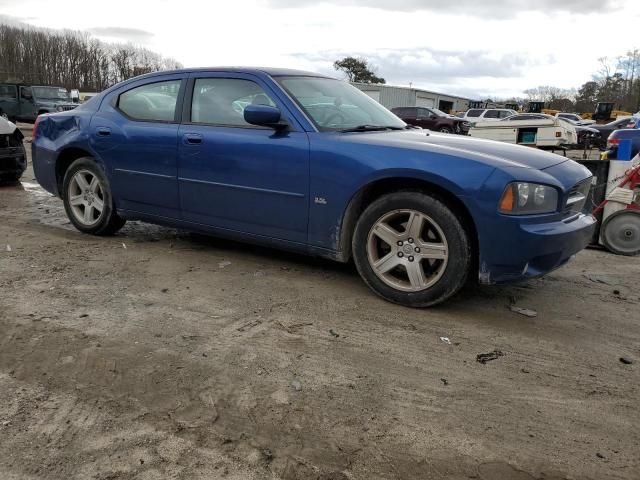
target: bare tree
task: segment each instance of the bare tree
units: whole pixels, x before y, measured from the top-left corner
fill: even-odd
[[[152,51],[129,44],[111,44],[102,42],[83,32],[67,30],[58,31],[22,26],[0,25],[0,81],[12,81],[48,85],[56,85],[87,90],[100,91],[118,82],[141,74],[159,70],[181,68],[180,64],[172,59],[163,57]]]

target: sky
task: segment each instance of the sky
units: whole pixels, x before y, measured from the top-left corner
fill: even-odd
[[[640,0],[324,0],[108,0],[0,0],[0,14],[4,19],[40,27],[84,30],[105,41],[134,43],[175,59],[187,67],[206,66],[262,66],[298,68],[341,77],[332,67],[334,61],[346,56],[361,56],[369,60],[388,84],[417,87],[475,98],[505,98],[523,95],[523,90],[542,85],[551,85],[563,88],[579,87],[600,69],[598,58],[614,58],[640,46]]]

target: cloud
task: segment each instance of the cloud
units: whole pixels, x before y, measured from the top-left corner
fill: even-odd
[[[89,32],[97,36],[108,37],[136,43],[143,43],[150,40],[155,35],[152,33],[141,29],[120,27],[95,27],[87,29]]]
[[[389,84],[407,85],[411,82],[415,86],[425,86],[463,93],[467,95],[476,94],[486,89],[476,89],[468,86],[470,80],[481,80],[488,84],[496,80],[503,82],[513,79],[523,77],[535,66],[554,63],[554,57],[535,57],[528,54],[517,52],[497,54],[482,50],[457,51],[453,50],[439,50],[426,47],[409,49],[381,49],[370,52],[356,52],[330,51],[315,53],[298,53],[293,55],[296,59],[312,65],[318,70],[333,76],[341,76],[332,66],[334,61],[347,56],[364,57],[375,69],[377,74],[385,78]]]
[[[275,7],[290,8],[313,6],[322,3],[336,5],[376,8],[398,12],[411,12],[423,10],[435,11],[444,14],[465,14],[473,16],[481,16],[487,19],[512,16],[520,12],[530,12],[534,11],[546,13],[568,12],[574,14],[600,12],[605,12],[617,6],[622,0],[539,0],[535,1],[527,0],[459,0],[445,3],[441,0],[321,0],[267,0],[268,5]]]

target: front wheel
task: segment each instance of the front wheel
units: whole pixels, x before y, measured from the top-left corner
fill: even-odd
[[[108,180],[101,167],[91,157],[83,157],[73,162],[65,174],[63,186],[63,198],[65,210],[69,218],[76,228],[82,232],[95,235],[110,235],[118,231],[125,224],[125,220],[118,216],[115,209]]]
[[[441,127],[439,130],[439,132],[443,133],[450,134],[452,133],[452,129],[448,127]]]
[[[419,192],[398,192],[386,195],[373,202],[362,214],[357,224],[352,246],[355,264],[365,283],[377,294],[391,302],[412,307],[427,307],[443,302],[455,294],[465,284],[472,262],[471,244],[467,233],[460,221],[447,205],[435,197]]]

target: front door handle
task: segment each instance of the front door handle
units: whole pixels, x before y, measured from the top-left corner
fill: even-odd
[[[97,135],[103,137],[110,136],[111,134],[111,129],[107,127],[98,127],[96,130]]]
[[[202,135],[193,133],[188,133],[184,135],[183,139],[185,144],[194,145],[199,145],[203,143],[203,139]]]

